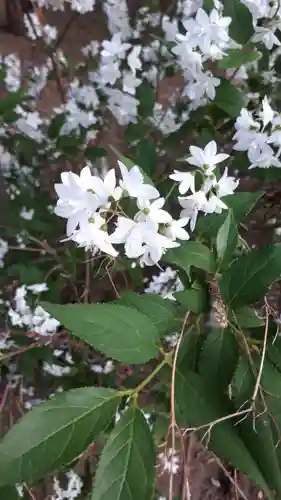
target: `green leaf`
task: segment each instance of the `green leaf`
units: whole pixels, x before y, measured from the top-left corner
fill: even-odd
[[[234,196],[230,195],[223,198],[223,200],[232,211],[235,220],[237,224],[241,223],[253,209],[260,197],[261,197],[261,193],[236,192]],[[199,218],[196,228],[198,233],[205,235],[212,238],[216,237],[218,231],[221,226],[226,219],[228,215],[226,211],[221,214],[211,214],[204,217]]]
[[[238,235],[236,223],[231,209],[230,211],[229,209],[228,214],[226,219],[220,228],[217,235],[216,241],[217,253],[218,257],[221,262],[221,264],[226,262],[230,260],[237,245]]]
[[[105,149],[100,147],[88,147],[85,149],[84,156],[91,161],[94,161],[107,155],[107,153]]]
[[[213,102],[216,106],[224,111],[232,118],[236,119],[239,115],[241,110],[245,105],[245,101],[242,92],[233,86],[230,81],[221,78],[221,82],[216,91],[216,96]]]
[[[180,347],[177,364],[177,371],[185,373],[186,368],[196,372],[199,359],[203,345],[205,340],[203,335],[198,334],[198,332],[194,330],[185,335]]]
[[[241,327],[244,328],[258,328],[264,325],[265,324],[265,320],[263,318],[259,317],[256,311],[250,307],[246,306],[235,310],[233,313],[235,322]]]
[[[231,17],[231,23],[229,27],[229,33],[230,37],[234,39],[238,43],[243,45],[247,43],[250,39],[254,33],[253,22],[252,16],[248,8],[239,0],[224,0],[224,15]]]
[[[179,292],[173,294],[176,299],[186,310],[186,311],[190,311],[196,314],[200,314],[206,312],[207,308],[207,303],[208,303],[206,290],[202,287],[200,288],[192,288]]]
[[[272,364],[279,370],[277,371],[281,371],[281,340],[278,336],[274,343],[269,343],[267,347],[267,355]]]
[[[264,407],[258,395],[255,402],[256,408],[256,418],[251,414],[242,420],[239,425],[239,431],[242,438],[248,449],[254,457],[268,484],[278,492],[278,498],[281,494],[281,477],[271,426],[271,419],[268,413],[264,411]],[[253,375],[252,369],[248,360],[241,356],[238,366],[234,397],[235,405],[238,411],[242,407],[246,409],[245,402],[249,407],[254,391],[256,379]]]
[[[0,488],[0,498],[4,500],[21,500],[22,497],[20,497],[19,493],[16,488],[17,487],[11,486],[5,486],[7,487]]]
[[[159,334],[156,328],[147,316],[132,308],[114,304],[76,304],[60,305],[48,303],[43,303],[43,307],[72,333],[106,355],[124,363],[134,364],[143,363],[158,355],[159,352],[157,346],[159,339]]]
[[[170,250],[164,255],[163,260],[180,268],[189,273],[190,265],[208,272],[213,272],[215,269],[215,263],[214,258],[210,250],[200,242],[191,242],[190,241],[182,243],[182,245],[174,249]]]
[[[224,329],[218,328],[213,330],[208,335],[203,347],[199,362],[199,372],[205,379],[207,386],[216,391],[224,393],[232,379],[234,373],[238,362],[239,352],[237,343],[230,329]]]
[[[118,392],[108,389],[87,387],[72,390],[58,395],[46,402],[35,407],[18,422],[12,428],[5,436],[0,445],[0,486],[24,482],[34,482],[71,461],[84,450],[100,433],[106,429],[115,415],[120,399]]]
[[[228,49],[228,53],[225,57],[218,61],[218,65],[221,69],[236,68],[240,67],[240,66],[257,60],[261,57],[261,53],[255,50],[247,48],[243,48],[241,49]]]
[[[231,409],[225,407],[218,393],[210,392],[204,380],[200,375],[185,369],[185,372],[178,372],[176,379],[176,385],[175,390],[176,398],[177,420],[179,425],[185,426],[189,425],[195,427],[210,424],[216,420],[231,413]],[[225,421],[213,426],[210,433],[208,444],[209,448],[223,460],[229,461],[232,465],[248,475],[249,478],[263,489],[268,496],[270,500],[273,500],[273,496],[258,466],[245,445],[239,436],[237,427],[233,425],[234,421],[226,420]],[[199,432],[202,435],[206,434],[207,428]]]
[[[155,102],[155,94],[152,85],[145,79],[137,88],[136,94],[136,98],[138,99],[140,104],[139,105],[138,112],[139,110],[139,115],[144,118],[151,116],[153,116],[153,110]]]
[[[112,432],[103,450],[98,467],[95,479],[92,500],[151,500],[154,492],[155,472],[155,467],[156,457],[153,440],[149,427],[141,411],[136,408],[132,408],[126,411]]]
[[[142,139],[137,146],[136,151],[136,164],[140,166],[145,173],[152,177],[156,174],[157,157],[156,148],[153,142],[147,139]]]
[[[142,313],[148,316],[153,324],[157,329],[160,336],[164,335],[170,327],[168,326],[173,326],[178,311],[176,305],[171,301],[155,294],[151,294],[139,295],[133,292],[126,292],[121,295],[121,301],[117,301],[123,305],[133,307]]]
[[[262,298],[268,292],[268,286],[272,284],[275,280],[279,279],[281,274],[281,244],[277,244],[252,251],[246,255],[239,257],[225,273],[222,278],[220,285],[221,293],[225,302],[233,307],[241,306],[253,303]]]

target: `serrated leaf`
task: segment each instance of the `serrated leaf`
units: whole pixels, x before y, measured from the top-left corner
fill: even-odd
[[[242,306],[253,303],[262,298],[267,293],[268,287],[276,280],[280,278],[281,272],[281,244],[277,244],[259,249],[253,250],[246,255],[239,257],[225,273],[221,279],[220,288],[222,296],[225,302],[233,307]]]
[[[235,321],[240,327],[245,328],[258,328],[264,325],[265,324],[265,320],[263,318],[259,317],[257,313],[253,308],[249,307],[246,306],[235,310],[233,314],[234,316]]]
[[[237,343],[230,329],[222,329],[218,328],[213,330],[208,335],[202,349],[202,351],[199,362],[199,372],[205,380],[208,387],[216,391],[224,393],[231,381],[238,362],[239,352]]]
[[[174,325],[177,314],[177,308],[173,302],[155,294],[151,294],[139,295],[133,292],[126,292],[121,295],[121,301],[117,301],[122,304],[133,307],[142,313],[148,316],[158,331],[161,336],[165,334],[170,326]]]
[[[261,193],[257,193],[237,192],[234,197],[233,195],[224,197],[223,200],[232,211],[235,220],[237,224],[241,223],[253,209],[261,195]],[[201,233],[209,237],[216,237],[218,231],[221,226],[226,219],[227,215],[226,211],[221,214],[211,214],[204,217],[199,218],[196,228],[198,233]]]
[[[135,407],[126,411],[112,432],[102,452],[95,479],[92,497],[92,500],[151,500],[154,490],[156,457],[153,440],[149,427],[141,411]]]
[[[60,305],[48,303],[43,303],[43,307],[72,333],[79,338],[85,341],[90,345],[112,358],[124,363],[134,364],[143,363],[158,355],[159,351],[157,345],[159,341],[159,334],[156,328],[152,323],[149,317],[132,308],[114,304],[76,304]]]
[[[163,260],[180,268],[189,273],[190,265],[208,272],[213,272],[215,269],[215,263],[213,255],[209,249],[200,242],[192,242],[188,241],[183,243],[178,247],[174,249],[170,250],[164,255]]]
[[[257,60],[261,57],[261,53],[255,50],[247,48],[240,49],[229,49],[227,55],[218,61],[218,65],[221,69],[236,68],[240,67],[240,66]]]
[[[232,211],[233,210],[229,210],[228,214],[226,219],[220,228],[217,235],[216,242],[217,254],[220,261],[221,265],[229,260],[232,256],[237,244],[238,236],[237,228]]]
[[[216,96],[213,102],[219,108],[226,112],[230,117],[235,119],[239,116],[241,109],[245,106],[245,102],[244,97],[241,91],[233,86],[230,81],[221,78],[221,82],[216,91]]]
[[[224,0],[224,15],[231,17],[231,23],[229,27],[229,33],[230,37],[240,44],[244,45],[248,42],[254,33],[253,23],[253,19],[251,14],[248,8],[239,0]],[[243,22],[240,21],[243,20]]]
[[[100,433],[106,429],[113,418],[120,400],[118,392],[108,389],[87,387],[72,390],[58,395],[46,402],[35,407],[13,426],[3,439],[0,445],[0,486],[24,482],[34,482],[71,461],[79,454],[84,451],[87,447]]]
[[[173,294],[176,299],[186,310],[186,311],[190,311],[196,314],[200,314],[207,311],[207,294],[205,288],[196,289],[198,288],[191,288],[183,291],[177,292]]]
[[[201,376],[188,370],[177,374],[175,391],[176,395],[177,421],[179,425],[196,427],[208,424],[230,413],[231,409],[224,405],[223,398],[220,397],[219,393],[209,392],[204,380]],[[245,445],[239,436],[237,428],[233,424],[234,421],[227,420],[212,427],[208,444],[209,447],[220,459],[229,461],[232,465],[248,475],[249,478],[264,490],[270,500],[273,500],[273,496],[258,466]],[[199,434],[203,435],[207,429],[205,429]]]

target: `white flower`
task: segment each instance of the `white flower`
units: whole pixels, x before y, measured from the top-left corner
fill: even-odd
[[[79,230],[75,231],[70,238],[78,244],[78,246],[91,250],[94,254],[97,250],[103,252],[113,257],[117,257],[118,253],[111,244],[110,237],[106,229],[104,229],[106,226],[106,220],[97,213],[88,219],[84,218],[84,219],[80,221],[80,226]]]
[[[165,236],[161,234],[157,233],[156,234],[148,233],[146,237],[147,244],[143,247],[143,253],[140,259],[140,266],[151,266],[157,264],[167,249],[178,247],[180,245],[176,242]]]
[[[224,172],[222,176],[219,181],[215,184],[215,189],[216,193],[219,198],[229,195],[233,194],[239,183],[239,180],[236,180],[234,177],[228,176],[228,168],[225,168]]]
[[[158,190],[154,187],[148,184],[144,184],[144,180],[140,170],[138,166],[133,166],[129,171],[127,168],[121,161],[118,161],[122,176],[122,180],[120,182],[120,187],[130,195],[131,197],[139,199],[145,199],[149,200],[158,198],[159,194]]]
[[[55,377],[61,377],[70,373],[71,369],[70,367],[66,366],[64,367],[60,365],[54,363],[50,364],[51,363],[44,362],[43,365],[43,371]]]
[[[152,265],[158,262],[167,248],[172,248],[179,245],[165,236],[158,233],[158,225],[149,220],[139,222],[123,217],[118,217],[117,226],[115,232],[110,236],[112,243],[125,243],[125,253],[128,258],[135,259],[141,257],[140,263],[146,265]]]
[[[187,157],[186,160],[189,164],[200,167],[207,175],[215,169],[216,165],[220,163],[229,158],[229,154],[217,154],[217,146],[215,141],[210,141],[203,150],[196,146],[190,146],[189,151],[190,149],[191,156]]]
[[[156,224],[163,223],[167,223],[172,220],[171,215],[166,211],[161,208],[164,206],[165,200],[164,198],[159,198],[151,202],[148,200],[139,199],[137,202],[137,205],[140,210],[141,211],[136,214],[135,219],[137,221],[145,221],[150,220]]]
[[[141,45],[136,45],[138,46],[134,46],[129,55],[127,58],[127,62],[133,74],[135,75],[137,70],[139,70],[142,68],[142,64],[140,58],[139,59],[140,53],[142,48]]]
[[[228,206],[217,196],[213,193],[211,193],[206,206],[204,208],[204,212],[207,213],[218,213],[220,214],[224,209],[228,209]]]
[[[229,40],[228,27],[231,21],[231,17],[220,17],[219,12],[215,9],[212,10],[209,16],[203,9],[199,8],[194,19],[189,18],[189,19],[182,22],[187,31],[190,41],[190,45],[194,47],[194,46],[198,45],[204,55],[212,55],[214,50],[216,49],[216,55],[223,54],[222,50],[226,45]]]
[[[102,45],[103,49],[101,53],[102,57],[107,58],[115,59],[116,57],[119,59],[124,59],[126,55],[126,51],[130,48],[131,48],[131,44],[130,43],[126,43],[122,41],[122,35],[120,32],[113,35],[110,41],[105,39],[102,43]]]
[[[268,50],[272,49],[274,45],[279,46],[281,45],[281,43],[277,36],[274,33],[273,29],[269,27],[259,26],[258,25],[255,29],[255,34],[253,38],[254,43],[255,42],[263,42],[265,46]]]
[[[179,186],[179,192],[180,194],[184,194],[190,189],[194,194],[195,190],[195,177],[193,173],[187,172],[181,172],[177,170],[174,170],[174,173],[169,176],[172,180],[176,180],[175,181],[180,183]]]
[[[164,229],[162,231],[163,234],[169,238],[173,240],[179,239],[182,240],[188,240],[190,237],[186,230],[183,228],[188,224],[189,220],[188,218],[182,218],[178,220],[172,220],[164,225]]]
[[[180,205],[184,208],[181,212],[180,217],[185,219],[186,217],[189,221],[191,231],[194,231],[199,211],[205,211],[206,206],[207,208],[208,201],[204,192],[203,191],[199,191],[185,198],[181,197],[178,198]]]
[[[7,242],[1,238],[0,239],[0,267],[1,269],[4,265],[4,260],[3,260],[8,251],[9,247]]]
[[[262,102],[262,110],[260,114],[261,118],[263,122],[263,126],[266,127],[272,120],[274,116],[274,112],[269,103],[268,100],[267,96],[265,96]]]
[[[92,183],[93,179],[91,175],[89,167],[86,167],[81,170],[80,177],[72,172],[65,172],[61,173],[62,184],[55,184],[55,189],[59,197],[57,204],[54,211],[58,216],[68,219],[67,226],[67,235],[71,235],[79,223],[80,219],[86,212],[89,216],[96,211],[100,203],[99,197],[94,192],[94,187]]]
[[[48,291],[48,287],[46,283],[36,283],[38,284],[29,285],[27,288],[27,290],[31,291],[32,293],[37,294],[47,291]]]
[[[236,121],[235,126],[236,129],[238,130],[242,128],[243,129],[258,131],[260,130],[260,124],[256,121],[253,119],[252,115],[247,109],[243,108],[242,108],[240,112],[240,114]]]
[[[26,207],[22,207],[21,212],[20,210],[20,215],[23,219],[28,220],[32,220],[33,216],[35,211],[32,208],[28,210]]]
[[[141,79],[136,77],[134,73],[130,71],[124,71],[123,74],[123,91],[128,93],[132,95],[135,95],[136,91],[136,87],[137,87],[141,84],[142,80]]]

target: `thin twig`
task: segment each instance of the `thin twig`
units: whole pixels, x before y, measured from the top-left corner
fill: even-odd
[[[188,319],[190,313],[188,311],[184,318],[179,338],[176,345],[175,349],[173,362],[172,369],[171,383],[170,398],[170,414],[171,422],[170,426],[171,432],[171,445],[174,454],[175,452],[176,444],[176,440],[175,431],[177,427],[175,411],[175,388],[176,368],[179,350],[180,346],[185,330]],[[173,474],[171,470],[169,481],[169,493],[168,500],[173,500],[173,492],[174,488],[173,481]]]
[[[264,363],[266,352],[267,342],[268,336],[269,316],[269,311],[267,301],[265,307],[266,308],[265,329],[264,333],[263,346],[261,360],[258,375],[256,381],[255,387],[252,398],[252,403],[254,403],[256,399],[260,386],[261,379],[263,371]]]
[[[216,455],[213,454],[215,460],[218,464],[221,469],[222,469],[224,473],[227,477],[231,483],[236,489],[239,494],[243,500],[249,500],[248,498],[242,490],[237,483],[232,477],[227,470],[223,464]]]
[[[44,344],[43,344],[39,342],[35,342],[28,346],[8,353],[1,356],[0,358],[0,362],[11,358],[21,354],[35,348],[37,348],[48,345],[48,343]]]

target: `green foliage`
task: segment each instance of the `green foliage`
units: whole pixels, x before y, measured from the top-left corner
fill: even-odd
[[[154,144],[150,140],[146,139],[142,139],[137,146],[136,151],[136,164],[141,167],[144,172],[152,178],[155,176],[157,161],[157,157],[156,148]]]
[[[190,311],[196,314],[201,314],[207,311],[207,303],[208,301],[207,296],[206,289],[202,287],[193,287],[183,291],[174,293],[174,296],[179,303],[184,307],[186,311]]]
[[[153,497],[155,477],[155,466],[156,456],[152,436],[147,423],[141,411],[136,408],[132,408],[126,411],[112,432],[103,450],[97,470],[93,489],[92,500],[130,500],[133,498],[136,500],[149,500]]]
[[[245,104],[244,96],[241,91],[236,88],[227,80],[221,78],[221,82],[216,92],[216,96],[214,100],[214,104],[232,118],[236,119],[239,115],[242,107],[243,108]]]
[[[242,49],[229,49],[228,54],[219,61],[219,66],[221,69],[236,68],[247,63],[253,62],[259,59],[261,55],[258,51],[252,49],[244,48]]]
[[[226,219],[220,228],[217,235],[216,242],[217,254],[219,261],[221,267],[230,260],[232,256],[237,244],[238,238],[237,226],[235,222],[232,210],[228,210],[228,214]]]
[[[215,269],[215,264],[214,257],[210,250],[205,246],[199,242],[188,242],[183,243],[180,247],[170,250],[164,255],[164,261],[182,269],[186,272],[189,273],[191,266],[201,269],[207,272],[213,272]]]
[[[121,305],[113,304],[76,304],[60,305],[48,303],[43,303],[43,307],[57,319],[72,333],[106,355],[124,363],[143,363],[157,355],[159,351],[157,345],[159,341],[159,333],[156,327],[148,316],[135,309]]]
[[[205,380],[206,386],[215,392],[224,393],[231,381],[237,365],[239,354],[237,342],[231,330],[232,329],[214,328],[208,335],[206,340],[203,346],[199,362],[199,372]]]
[[[153,324],[157,329],[160,336],[164,335],[169,330],[173,330],[175,327],[175,319],[178,313],[177,308],[174,303],[155,294],[151,294],[139,295],[132,292],[126,292],[121,296],[121,300],[118,301],[119,304],[124,304],[125,306],[129,306],[136,309],[142,313],[148,316]]]
[[[230,26],[229,31],[230,36],[238,43],[242,44],[246,44],[254,33],[253,23],[252,16],[249,11],[247,7],[239,0],[224,0],[224,15],[231,17],[231,22]]]
[[[281,274],[281,245],[277,244],[259,249],[253,250],[246,255],[239,257],[225,273],[221,280],[221,293],[226,303],[232,307],[243,306],[243,305],[252,304],[263,297],[266,293],[268,286],[272,284],[275,280],[279,279]]]
[[[250,193],[246,192],[238,192],[233,196],[227,196],[222,199],[232,211],[235,221],[237,225],[241,223],[251,212],[254,208],[258,201],[261,196],[261,193],[257,192]],[[225,221],[228,214],[225,212],[221,214],[214,214],[208,215],[199,219],[197,225],[197,229],[198,233],[210,238],[216,238],[219,229]]]
[[[203,436],[211,423],[231,413],[230,407],[225,404],[221,394],[210,393],[204,379],[199,375],[187,369],[183,372],[179,372],[177,377],[176,390],[176,400],[178,416],[178,421],[181,425],[198,426],[207,426],[200,432]],[[264,477],[255,460],[240,437],[237,429],[230,420],[226,420],[212,426],[210,434],[209,448],[223,459],[229,461],[233,466],[238,468],[247,474],[249,478],[262,488],[267,494],[269,499],[274,500]]]
[[[0,486],[11,485],[16,483],[36,481],[77,457],[97,436],[107,428],[114,417],[120,398],[118,393],[110,389],[86,387],[72,390],[54,397],[48,401],[34,408],[21,419],[6,435],[0,444]]]

